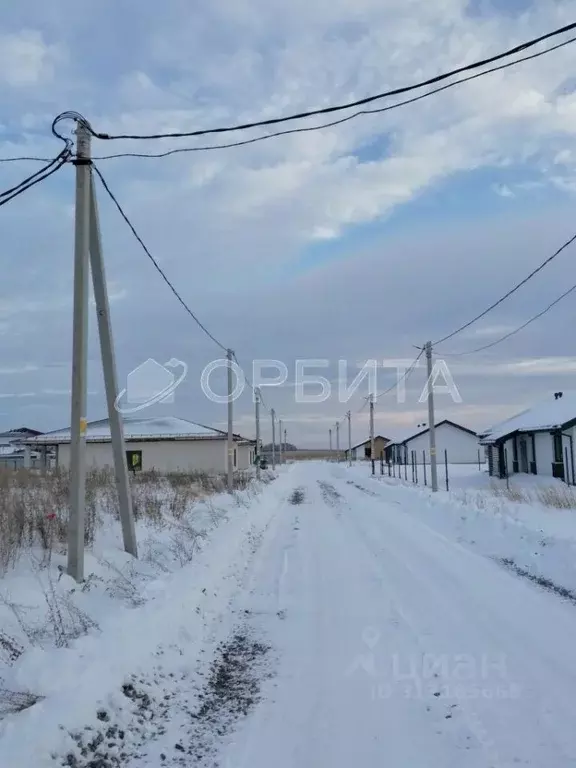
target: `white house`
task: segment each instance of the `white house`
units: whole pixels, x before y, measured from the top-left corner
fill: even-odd
[[[444,461],[447,454],[448,463],[461,464],[478,463],[480,446],[478,434],[463,426],[449,420],[443,420],[435,424],[436,452],[438,462]],[[423,425],[416,431],[397,437],[386,448],[386,460],[398,463],[411,463],[414,451],[417,463],[430,462],[429,443],[429,428]],[[482,451],[479,456],[484,459]]]
[[[490,475],[501,477],[515,473],[527,473],[551,476],[562,479],[568,483],[575,484],[574,440],[576,436],[576,392],[555,392],[546,399],[481,433],[481,444],[485,445]]]
[[[125,442],[128,465],[133,470],[156,470],[162,472],[197,470],[219,473],[227,471],[227,436],[225,432],[176,417],[149,417],[123,416]],[[97,469],[114,466],[109,422],[107,418],[99,421],[88,422],[86,430],[86,463],[89,468]],[[70,452],[71,430],[68,428],[51,432],[26,440],[28,446],[52,446],[56,453],[56,466],[66,468],[70,467]],[[254,462],[255,442],[234,434],[233,466],[235,470],[247,470]]]

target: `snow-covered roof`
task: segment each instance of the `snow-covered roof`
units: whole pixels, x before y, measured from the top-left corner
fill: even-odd
[[[400,433],[396,433],[392,439],[390,445],[400,445],[406,443],[419,436],[428,432],[429,430],[428,426],[420,427],[415,430],[405,431]],[[476,433],[468,428],[447,419],[436,422],[435,427],[437,430],[441,425],[446,424],[450,425],[455,428],[461,430],[470,434],[475,435]]]
[[[352,447],[352,450],[354,450],[361,447],[371,443],[371,438],[368,438],[368,439]],[[382,435],[375,435],[374,439],[376,440],[380,439],[385,441],[386,443],[390,443],[389,438],[388,438]]]
[[[481,433],[482,443],[493,443],[504,437],[519,432],[529,432],[555,430],[576,419],[576,391],[563,392],[561,397],[557,398],[552,394],[544,400],[510,418],[495,425]]]
[[[135,440],[216,439],[223,439],[227,436],[223,431],[212,428],[174,416],[152,417],[123,416],[124,434],[126,440]],[[87,423],[86,436],[86,442],[104,442],[111,441],[109,419],[103,419]],[[40,443],[53,445],[70,442],[72,432],[69,428],[49,432],[27,440],[26,443],[36,444]],[[235,434],[236,439],[241,439]]]

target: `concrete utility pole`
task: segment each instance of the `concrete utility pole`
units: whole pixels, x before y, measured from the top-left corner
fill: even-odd
[[[231,493],[233,489],[234,461],[234,452],[233,417],[233,403],[232,399],[233,387],[233,372],[232,368],[233,356],[233,350],[227,349],[227,358],[228,362],[227,371],[228,395],[228,420],[227,443],[227,489]]]
[[[434,398],[432,378],[432,372],[433,368],[432,359],[432,342],[429,341],[425,346],[427,365],[428,389],[428,411],[429,433],[430,467],[431,465],[431,485],[433,493],[438,491],[437,464],[435,428]]]
[[[256,433],[256,475],[259,480],[261,476],[260,460],[261,458],[261,449],[260,426],[260,388],[255,388],[255,411]]]
[[[332,449],[333,451],[332,444],[332,430],[330,427],[329,432],[329,445],[330,459],[332,459]]]
[[[336,447],[337,461],[339,464],[340,460],[340,446],[339,431],[340,425],[338,421],[336,424]]]
[[[275,469],[276,465],[276,458],[275,435],[275,409],[271,408],[272,432],[272,468]]]
[[[137,558],[137,544],[133,514],[131,493],[125,447],[122,416],[115,406],[118,390],[118,383],[109,306],[95,186],[93,175],[90,173],[90,260],[99,334],[100,345],[109,421],[114,462],[116,484],[119,502],[119,511],[125,551]]]
[[[370,395],[370,434],[371,452],[371,456],[372,474],[375,474],[375,447],[374,424],[374,395],[372,392]]]
[[[348,462],[349,466],[352,466],[352,455],[351,453],[352,449],[351,426],[351,411],[347,411],[348,429]]]
[[[288,430],[284,429],[284,461],[286,464],[287,441],[287,431]]]
[[[280,418],[279,423],[279,465],[282,465],[283,461],[282,440],[282,421]]]
[[[86,442],[87,359],[89,255],[90,245],[90,196],[91,192],[90,173],[91,136],[85,125],[79,120],[76,132],[77,157],[74,161],[76,169],[75,216],[73,328],[70,466],[71,477],[70,492],[70,515],[68,533],[68,556],[67,573],[79,583],[84,577],[84,538],[85,516],[86,460],[85,454]]]

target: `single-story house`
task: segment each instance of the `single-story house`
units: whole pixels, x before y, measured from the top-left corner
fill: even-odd
[[[574,440],[576,436],[576,392],[555,392],[546,399],[481,433],[481,444],[486,447],[486,451],[490,475],[502,478],[514,473],[527,473],[551,476],[565,480],[565,482],[575,484]]]
[[[371,460],[371,440],[370,438],[351,448],[351,452],[352,460],[362,459]],[[375,459],[378,459],[384,451],[385,447],[390,441],[389,439],[380,435],[374,437],[375,449]],[[345,451],[345,457],[348,458],[348,448]]]
[[[227,436],[226,432],[173,416],[143,418],[135,416],[123,416],[124,435],[128,465],[133,471],[154,469],[161,472],[196,470],[219,473],[225,472],[227,468]],[[98,469],[114,466],[109,419],[88,422],[86,429],[86,463],[88,468]],[[71,429],[65,428],[25,440],[27,446],[34,447],[41,445],[54,447],[56,456],[56,466],[68,469],[70,465]],[[235,470],[246,470],[253,465],[256,442],[234,434],[233,465]]]
[[[438,462],[443,462],[447,453],[448,462],[456,464],[470,464],[478,462],[480,446],[478,434],[470,429],[450,420],[445,419],[435,424],[436,454]],[[403,464],[412,462],[412,452],[415,452],[417,464],[430,462],[429,443],[429,427],[423,424],[419,426],[416,430],[397,437],[387,446],[385,454],[386,461]],[[484,459],[483,452],[479,456]]]
[[[43,434],[39,431],[24,427],[23,427],[0,432],[0,469],[20,469],[27,465],[25,449],[23,445],[23,441],[28,438],[37,436]],[[44,456],[40,453],[31,454],[28,467],[38,468],[43,465],[43,460]]]

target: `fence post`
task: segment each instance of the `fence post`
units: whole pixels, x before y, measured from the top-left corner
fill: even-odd
[[[480,472],[481,470],[481,462],[480,453],[480,449],[478,449],[478,466]]]
[[[405,459],[404,465],[405,469],[404,470],[404,478],[406,482],[408,474],[407,472],[408,462],[407,463],[408,456],[408,451],[407,447],[405,447],[404,456],[404,461]]]
[[[425,487],[427,484],[427,479],[426,460],[426,453],[424,449],[423,451],[423,462],[424,482]]]
[[[504,451],[504,465],[506,481],[507,490],[509,490],[509,483],[508,462],[508,457],[507,448],[505,448]]]
[[[565,453],[564,474],[564,482],[568,485],[570,485],[569,467],[568,460],[568,448],[569,447],[565,446]]]
[[[444,452],[445,456],[445,464],[446,484],[446,490],[449,491],[449,484],[448,463],[448,459],[447,450],[446,448]]]
[[[380,456],[380,474],[383,475],[384,473],[384,453],[385,452],[381,451]]]
[[[391,467],[391,463],[389,459],[388,458],[388,463],[387,461],[388,467],[388,476],[391,477],[391,471],[392,473]]]
[[[418,451],[414,450],[414,457],[415,477],[415,481],[417,485],[418,483],[418,469],[417,456],[417,452]]]

